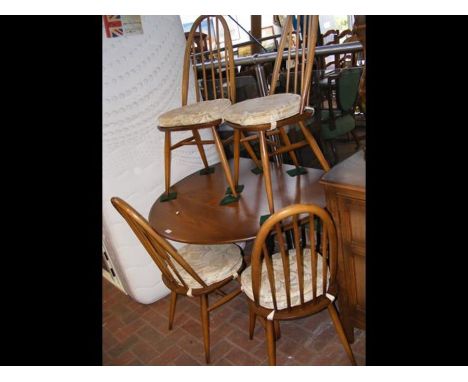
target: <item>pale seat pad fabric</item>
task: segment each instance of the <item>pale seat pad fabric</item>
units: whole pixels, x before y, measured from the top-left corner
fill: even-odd
[[[278,121],[295,115],[299,113],[301,97],[298,94],[285,93],[281,94],[276,94],[247,100],[234,104],[227,109],[224,114],[224,120],[230,122],[245,126],[260,124],[274,123]]]
[[[240,248],[236,244],[216,245],[196,245],[188,244],[177,251],[208,286],[217,282],[225,279],[236,274],[242,264],[242,257]],[[194,289],[203,287],[175,261],[173,263],[180,275],[186,283],[188,287]],[[182,285],[173,271],[169,268],[174,277],[180,285]]]
[[[223,118],[223,113],[231,104],[230,100],[226,99],[217,99],[215,100],[203,101],[171,110],[163,114],[159,118],[159,126],[164,127],[185,126],[210,122]]]
[[[280,253],[275,253],[272,258],[275,280],[277,306],[278,310],[287,308],[286,286],[285,281],[282,261]],[[300,299],[299,280],[297,270],[297,263],[295,249],[289,250],[289,258],[291,289],[291,306],[301,305]],[[273,300],[266,266],[263,261],[262,265],[260,295],[260,300],[259,302],[262,307],[274,309]],[[304,268],[304,301],[307,302],[313,300],[311,266],[311,258],[310,249],[306,248],[303,250]],[[241,283],[244,293],[254,302],[251,277],[251,267],[249,266],[241,273]],[[323,292],[322,285],[322,256],[317,253],[317,286],[316,297],[320,296]],[[329,272],[327,266],[327,288],[328,286]]]

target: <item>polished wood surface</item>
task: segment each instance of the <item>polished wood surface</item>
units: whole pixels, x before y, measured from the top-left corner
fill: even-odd
[[[226,205],[220,205],[220,201],[228,185],[224,176],[219,176],[223,171],[220,164],[215,165],[215,172],[211,174],[202,176],[197,172],[183,179],[172,187],[178,194],[177,199],[164,202],[156,201],[151,208],[149,215],[149,224],[161,235],[168,239],[181,242],[197,244],[216,244],[243,241],[254,239],[259,229],[260,216],[269,214],[268,201],[262,174],[258,175],[253,174],[250,169],[257,167],[252,160],[240,157],[240,182],[244,187],[239,201]],[[274,203],[278,209],[291,204],[299,203],[325,206],[325,196],[323,188],[319,181],[325,171],[319,169],[307,168],[308,173],[301,176],[291,177],[285,172],[296,167],[284,164],[280,166],[270,163],[270,172]]]
[[[171,295],[169,311],[169,330],[172,330],[178,294],[191,296],[200,298],[200,310],[203,334],[203,339],[206,363],[210,364],[210,346],[209,313],[213,310],[225,304],[241,293],[240,287],[227,294],[220,290],[222,287],[234,281],[232,275],[226,278],[207,285],[190,264],[178,252],[169,242],[159,235],[139,213],[131,206],[123,200],[117,197],[112,197],[111,203],[127,222],[132,230],[145,248],[152,259],[161,272],[163,282],[171,291]],[[175,263],[184,270],[195,280],[199,283],[200,287],[192,289],[181,275]],[[209,307],[208,295],[212,293],[219,293],[222,297]],[[237,272],[239,274],[245,269],[245,263],[243,260]],[[239,248],[242,255],[243,251]]]
[[[337,236],[335,225],[329,213],[324,209],[315,205],[295,204],[283,208],[275,213],[263,223],[254,242],[251,258],[251,281],[253,300],[249,298],[249,315],[250,319],[249,334],[252,338],[254,323],[251,321],[258,317],[264,324],[267,341],[267,351],[270,365],[276,365],[276,340],[279,336],[279,321],[301,318],[317,313],[327,307],[339,337],[351,363],[356,364],[353,354],[348,342],[340,319],[333,305],[333,301],[337,294],[337,287],[336,283],[338,255]],[[267,301],[272,301],[274,311],[271,317],[272,308],[261,305],[262,301],[261,295],[267,294],[272,297],[264,297]],[[278,303],[277,290],[278,284],[285,288],[280,291],[286,296],[286,306],[284,306],[284,297],[281,297],[282,305]],[[274,265],[273,254],[280,254],[282,268]],[[262,286],[262,273],[267,271],[269,287]],[[291,262],[290,258],[291,242],[292,240],[296,261]],[[266,240],[273,237],[276,244],[271,250]],[[292,272],[297,283],[296,287],[292,282]],[[308,291],[312,291],[311,299],[307,301]],[[318,294],[317,285],[321,285],[322,292]],[[242,280],[243,285],[250,282],[250,280]],[[305,269],[307,262],[312,269]],[[322,227],[318,232],[314,229],[318,226]],[[319,260],[322,268],[320,273],[318,264]],[[297,292],[299,292],[299,301],[297,301]],[[304,231],[308,231],[307,238]],[[305,276],[310,272],[310,277]],[[308,251],[303,250],[308,247]]]
[[[336,166],[325,175],[320,182],[325,188],[327,208],[332,215],[335,222],[338,234],[338,248],[339,252],[338,263],[339,272],[338,277],[340,287],[339,304],[342,321],[349,342],[354,342],[354,327],[365,329],[366,306],[365,281],[366,265],[365,261],[366,253],[366,218],[365,167],[364,152],[361,150]]]
[[[331,170],[324,175],[321,180],[322,183],[330,184],[334,184],[344,188],[361,192],[365,192],[366,181],[364,152],[360,149],[359,151],[338,164]]]

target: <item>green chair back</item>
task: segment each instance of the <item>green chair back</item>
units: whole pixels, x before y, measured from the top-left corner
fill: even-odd
[[[337,96],[338,108],[344,113],[351,110],[354,106],[358,95],[359,88],[359,84],[362,73],[362,68],[348,68],[342,70],[337,81]]]

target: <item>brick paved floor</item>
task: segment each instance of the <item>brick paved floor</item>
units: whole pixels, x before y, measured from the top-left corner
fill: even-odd
[[[103,278],[103,365],[205,365],[201,324],[198,298],[178,297],[177,306],[173,330],[168,331],[168,318],[169,296],[148,305],[139,304]],[[265,337],[263,326],[257,321],[254,339],[249,341],[248,332],[248,309],[246,297],[242,294],[210,314],[211,365],[267,365],[267,357]],[[315,315],[297,320],[281,321],[281,337],[277,343],[277,365],[349,365],[349,361],[335,331],[327,310]],[[351,345],[358,365],[365,365],[365,331],[355,329],[355,342]],[[210,303],[214,302],[219,296],[210,295]],[[237,285],[233,281],[232,286],[223,289],[227,292]]]

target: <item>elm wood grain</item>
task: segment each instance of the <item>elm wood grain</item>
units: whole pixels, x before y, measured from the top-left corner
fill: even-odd
[[[279,326],[279,320],[289,320],[309,316],[327,308],[344,349],[347,354],[352,365],[357,365],[348,342],[341,322],[332,301],[329,296],[337,297],[337,264],[338,260],[337,235],[334,223],[330,214],[324,209],[316,205],[294,204],[281,209],[272,215],[262,224],[254,243],[251,258],[251,279],[242,280],[243,285],[251,282],[253,299],[249,298],[249,335],[252,339],[255,317],[259,318],[265,329],[269,365],[276,366],[276,340],[280,337]],[[268,249],[265,241],[270,238],[273,232],[281,258],[282,269],[273,270],[272,254]],[[262,273],[266,269],[269,282],[262,293],[270,293],[274,310],[261,305]],[[286,238],[292,229],[296,259],[294,269],[290,268],[289,253]],[[278,308],[276,289],[276,283],[284,283],[284,292],[286,296],[286,307]],[[292,304],[292,292],[291,271],[297,271],[298,284],[294,289],[299,291],[300,302]],[[300,240],[300,220],[309,223],[309,244]],[[305,278],[305,255],[310,256],[310,279]],[[314,238],[316,234],[321,236],[321,245],[318,250],[314,244]],[[312,299],[306,302],[304,297],[307,290],[312,290]],[[319,274],[317,264],[320,252],[323,273]],[[322,292],[319,296],[315,287],[318,281],[322,283]],[[322,229],[320,233],[315,231],[315,224],[317,218]],[[308,254],[303,248],[309,248]]]
[[[169,330],[172,330],[178,294],[186,295],[191,289],[191,296],[200,298],[200,310],[206,363],[210,363],[210,344],[209,321],[209,313],[213,310],[223,305],[241,293],[240,287],[228,294],[227,295],[219,289],[233,281],[232,276],[209,285],[205,283],[192,267],[177,251],[169,242],[159,235],[141,215],[131,206],[123,200],[117,197],[112,197],[111,202],[116,209],[122,216],[145,248],[157,267],[161,270],[163,283],[171,290],[171,295],[169,311]],[[174,264],[177,264],[181,267],[201,285],[201,288],[190,289],[186,282],[181,276]],[[208,295],[217,292],[223,296],[209,307]],[[239,275],[245,267],[244,259],[241,265],[237,271]],[[239,252],[243,255],[242,248]]]
[[[337,165],[325,175],[320,182],[325,188],[327,208],[330,212],[335,222],[338,234],[338,247],[339,255],[338,260],[339,272],[338,277],[340,288],[340,296],[339,301],[340,313],[348,340],[352,343],[354,339],[354,327],[365,330],[366,305],[365,290],[365,280],[366,268],[365,264],[366,252],[365,248],[366,217],[365,167],[364,152],[361,150]]]
[[[309,146],[319,161],[324,170],[328,171],[330,167],[314,137],[308,130],[304,122],[313,114],[305,108],[309,103],[312,74],[318,30],[318,15],[297,15],[296,27],[293,26],[293,16],[288,15],[283,30],[273,71],[269,95],[274,95],[277,86],[282,68],[283,54],[286,48],[288,53],[286,64],[286,93],[299,93],[301,97],[298,113],[285,119],[276,121],[273,130],[271,124],[241,125],[225,120],[227,124],[242,132],[251,131],[256,131],[261,148],[260,152],[261,156],[262,167],[265,166],[265,162],[269,160],[269,156],[276,155],[284,152],[288,152],[297,168],[297,160],[294,151],[303,146],[298,142],[292,143],[288,139],[284,139],[284,132],[279,131],[283,140],[278,142],[279,150],[275,150],[269,154],[265,142],[265,133],[272,130],[274,131],[288,124],[298,123],[305,139],[299,142]],[[268,171],[265,173],[265,189],[268,195],[269,207],[269,212],[273,214],[275,207]],[[238,166],[234,166],[234,180],[242,180],[236,170]],[[238,145],[246,140],[236,138],[233,144]],[[299,62],[297,52],[300,48],[302,52],[301,64]],[[294,81],[290,81],[290,73],[292,66],[294,71]],[[240,160],[235,150],[234,161]],[[293,51],[295,58],[291,60],[291,51]]]
[[[262,173],[258,176],[249,171],[257,166],[252,160],[245,158],[240,158],[239,164],[240,174],[244,188],[242,193],[243,197],[236,203],[225,205],[220,205],[220,196],[225,192],[228,185],[224,177],[217,175],[221,170],[221,164],[215,165],[215,172],[201,177],[197,172],[181,180],[172,187],[178,193],[177,199],[161,203],[158,198],[151,208],[149,215],[149,223],[159,235],[174,241],[197,244],[214,244],[229,243],[250,240],[256,237],[259,226],[260,217],[269,213],[268,202]],[[279,208],[292,204],[299,203],[314,204],[325,207],[325,196],[322,185],[318,183],[324,172],[319,169],[308,168],[308,173],[297,177],[291,177],[285,172],[296,167],[285,164],[279,166],[270,162],[270,172],[274,203]]]

